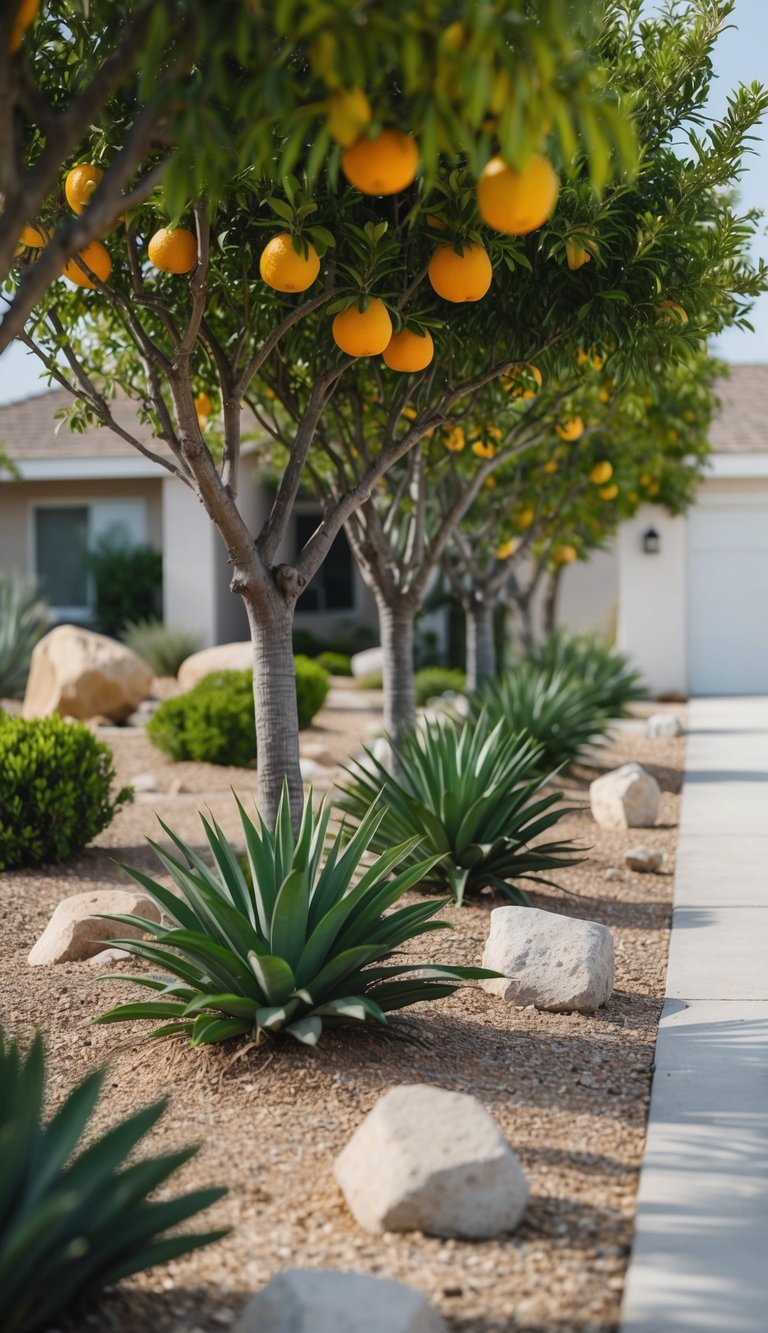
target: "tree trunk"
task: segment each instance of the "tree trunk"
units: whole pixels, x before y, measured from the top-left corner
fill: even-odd
[[[542,615],[543,630],[545,637],[549,637],[555,630],[557,619],[557,607],[562,571],[562,566],[558,566],[557,570],[550,574],[548,584],[544,594]]]
[[[520,640],[523,653],[527,655],[532,649],[534,645],[534,631],[531,599],[528,595],[524,597],[515,597],[515,605],[519,618]]]
[[[496,672],[496,660],[493,615],[493,605],[484,599],[474,596],[466,609],[466,654],[467,688],[474,691],[480,683],[493,677]]]
[[[384,721],[386,732],[395,740],[400,740],[415,723],[414,640],[414,630],[416,607],[407,601],[399,600],[392,606],[377,598],[383,655]]]
[[[257,600],[244,596],[254,653],[254,692],[256,724],[258,778],[258,806],[261,817],[273,829],[284,781],[287,777],[294,830],[298,828],[303,808],[303,790],[299,761],[299,732],[292,636],[294,603],[284,601],[278,596]]]

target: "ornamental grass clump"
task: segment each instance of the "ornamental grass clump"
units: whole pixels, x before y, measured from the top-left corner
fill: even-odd
[[[92,1072],[44,1124],[45,1056],[39,1032],[24,1057],[15,1042],[7,1043],[0,1031],[0,1327],[4,1333],[30,1333],[50,1327],[57,1315],[119,1279],[191,1252],[227,1234],[224,1230],[168,1235],[179,1225],[224,1196],[226,1189],[210,1188],[159,1201],[149,1197],[198,1151],[193,1147],[135,1161],[133,1151],[161,1117],[166,1104],[163,1100],[142,1109],[96,1138],[88,1128],[104,1078],[104,1070]]]
[[[555,631],[540,645],[532,649],[529,655],[531,662],[541,670],[564,673],[589,684],[598,697],[602,708],[609,717],[625,717],[629,704],[649,698],[649,693],[639,672],[632,667],[627,657],[596,637],[588,635],[569,635],[562,631]]]
[[[577,863],[570,841],[537,841],[570,812],[558,791],[543,791],[547,780],[541,776],[541,748],[531,740],[512,735],[500,720],[493,725],[482,714],[473,725],[458,724],[447,718],[411,733],[401,742],[391,742],[393,772],[366,750],[366,760],[354,761],[347,770],[351,780],[341,787],[338,807],[361,822],[373,801],[381,800],[386,812],[374,835],[372,846],[376,852],[410,837],[422,852],[433,853],[432,865],[421,877],[425,887],[450,890],[459,905],[467,893],[475,893],[488,885],[513,903],[528,904],[522,881],[550,882],[546,874]]]
[[[529,736],[539,747],[540,772],[548,773],[585,758],[586,752],[602,743],[609,728],[609,718],[603,705],[600,688],[578,674],[556,669],[541,668],[523,659],[499,677],[484,683],[473,696],[470,706],[470,720],[475,723],[483,713],[518,740]]]
[[[257,1041],[286,1034],[306,1045],[316,1045],[326,1024],[398,1026],[390,1012],[453,993],[463,981],[491,976],[485,969],[403,961],[398,952],[405,943],[448,924],[433,918],[442,903],[422,902],[389,911],[411,887],[428,876],[437,858],[418,859],[415,838],[388,849],[353,882],[387,812],[381,808],[369,809],[350,838],[339,832],[324,855],[330,812],[324,803],[316,813],[308,800],[297,837],[292,830],[288,791],[283,787],[274,833],[260,820],[254,824],[238,801],[247,854],[247,874],[218,825],[201,816],[212,859],[210,866],[163,823],[178,856],[149,841],[176,888],[173,892],[137,869],[124,869],[163,910],[163,924],[128,915],[113,918],[139,928],[152,939],[114,942],[162,970],[166,975],[131,975],[123,978],[155,992],[152,1001],[118,1005],[95,1021],[107,1023],[138,1019],[160,1020],[153,1035],[186,1034],[195,1047],[242,1036]]]
[[[0,574],[0,698],[16,698],[24,694],[33,649],[49,628],[50,613],[47,604],[39,597],[35,584],[17,573]]]

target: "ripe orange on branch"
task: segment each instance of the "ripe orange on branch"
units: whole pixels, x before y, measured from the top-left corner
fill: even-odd
[[[77,215],[81,214],[90,202],[93,194],[103,178],[103,171],[98,167],[92,164],[82,164],[73,168],[67,175],[65,182],[65,194],[68,204]]]
[[[34,20],[38,12],[40,0],[19,0],[7,47],[12,54],[20,48],[24,33]]]
[[[488,292],[492,278],[492,267],[490,259],[484,248],[478,244],[465,246],[461,255],[449,244],[438,248],[433,255],[428,266],[428,277],[433,288],[438,295],[451,302],[458,303],[478,301]]]
[[[569,544],[565,544],[558,547],[553,550],[553,557],[558,564],[566,564],[573,563],[578,557],[578,553],[575,547]]]
[[[604,485],[609,482],[613,474],[613,468],[611,462],[604,460],[595,464],[592,468],[589,474],[589,478],[590,482],[596,485]]]
[[[566,442],[575,442],[580,438],[584,431],[584,422],[581,417],[577,416],[566,420],[555,427],[556,432],[561,439]]]
[[[341,350],[354,357],[380,355],[388,346],[392,337],[392,323],[388,310],[381,300],[374,298],[369,301],[366,309],[362,312],[355,303],[335,316],[332,326],[332,337]]]
[[[314,246],[307,242],[307,253],[296,253],[290,233],[284,232],[272,238],[261,254],[259,264],[260,275],[267,285],[275,290],[286,293],[302,292],[308,289],[316,279],[320,270],[320,259]]]
[[[208,394],[204,392],[200,392],[194,399],[194,405],[198,416],[207,417],[211,414],[213,407],[212,401]]]
[[[433,359],[434,345],[431,334],[426,330],[421,334],[405,329],[393,335],[383,354],[384,363],[393,371],[414,373],[425,369]]]
[[[343,152],[341,162],[342,170],[350,184],[365,194],[375,196],[395,194],[407,188],[415,178],[419,163],[418,146],[413,138],[393,128],[383,129],[376,139],[361,139]]]
[[[365,92],[360,88],[338,89],[328,97],[326,104],[327,127],[331,137],[344,148],[351,147],[366,131],[372,119],[372,110]]]
[[[53,229],[42,226],[32,226],[26,223],[23,227],[20,235],[16,252],[18,254],[23,248],[43,248],[51,238],[53,234]]]
[[[77,259],[81,259],[100,281],[105,284],[108,280],[112,269],[112,262],[108,252],[100,241],[94,240],[82,252],[68,261],[63,270],[63,275],[75,285],[90,289],[96,289],[96,283],[78,266]]]
[[[483,221],[495,230],[506,234],[519,235],[526,234],[542,226],[554,210],[559,190],[559,182],[550,162],[544,156],[536,155],[521,172],[506,165],[499,155],[489,161],[481,174],[477,184],[477,206]]]
[[[148,244],[148,257],[153,266],[161,271],[178,275],[190,272],[197,265],[197,243],[195,235],[187,228],[162,228],[153,235]]]

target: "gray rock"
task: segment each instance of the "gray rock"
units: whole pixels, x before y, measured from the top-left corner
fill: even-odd
[[[253,644],[248,640],[217,645],[198,651],[185,660],[180,666],[177,679],[178,687],[182,691],[187,691],[210,673],[226,670],[253,670]]]
[[[130,784],[137,793],[153,793],[157,791],[158,787],[156,776],[150,772],[143,772],[130,779]]]
[[[657,873],[661,870],[664,860],[664,850],[655,850],[642,843],[627,850],[624,854],[624,860],[629,869],[642,873]]]
[[[117,938],[141,938],[142,932],[139,928],[113,921],[101,919],[103,914],[137,915],[156,922],[160,921],[160,911],[156,903],[140,891],[116,889],[112,890],[96,890],[75,895],[59,903],[44,931],[29,954],[28,961],[30,966],[50,965],[87,959],[103,950],[105,942]]]
[[[327,776],[327,770],[311,758],[301,756],[299,760],[301,776],[303,782],[311,782],[321,775]]]
[[[127,951],[117,947],[102,950],[88,959],[88,965],[93,967],[98,968],[129,959],[132,955]]]
[[[181,778],[177,777],[171,780],[168,787],[169,795],[176,796],[187,793],[189,790]]]
[[[591,1013],[608,1001],[612,992],[614,977],[614,946],[611,931],[602,924],[526,907],[504,906],[492,910],[489,936],[481,965],[504,974],[500,978],[481,981],[481,985],[488,991],[518,1006],[532,1004],[537,1008],[550,1011]]]
[[[389,1089],[366,1116],[334,1164],[334,1174],[359,1225],[372,1232],[417,1230],[442,1237],[490,1238],[517,1227],[528,1201],[528,1186],[521,1165],[490,1114],[474,1097],[426,1085],[402,1085]]]
[[[326,746],[322,742],[302,741],[301,742],[301,758],[312,760],[314,763],[324,767],[333,767],[335,763],[332,755]]]
[[[382,673],[384,664],[383,657],[383,649],[379,647],[374,647],[355,654],[351,657],[351,667],[354,679],[360,679]]]
[[[654,778],[637,763],[630,763],[604,775],[590,784],[590,805],[594,819],[600,827],[608,829],[622,829],[630,827],[651,827],[657,819],[660,799],[660,789]]]
[[[676,714],[669,712],[660,712],[649,717],[646,722],[646,736],[653,738],[672,738],[681,736],[685,734],[685,730]]]
[[[151,687],[153,675],[147,664],[123,644],[79,626],[64,623],[51,630],[37,643],[32,654],[23,708],[24,718],[43,717],[55,712],[84,721],[101,714],[113,721],[122,721],[136,709]]]
[[[251,1298],[235,1327],[234,1333],[447,1333],[445,1322],[419,1292],[392,1280],[357,1273],[325,1270],[291,1269],[278,1274],[270,1280],[266,1287]]]
[[[604,873],[604,879],[607,881],[623,881],[625,877],[623,872],[621,869],[614,867],[607,867]]]

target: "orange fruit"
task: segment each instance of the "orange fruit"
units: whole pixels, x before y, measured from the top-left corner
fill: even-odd
[[[92,164],[82,164],[72,169],[67,175],[65,182],[65,194],[68,204],[76,214],[81,214],[90,202],[94,192],[103,178],[103,171],[98,167]]]
[[[337,345],[341,350],[354,357],[379,355],[385,351],[392,337],[392,323],[388,310],[381,300],[374,298],[369,301],[366,309],[362,312],[355,303],[335,316],[332,326],[332,335]]]
[[[565,544],[556,548],[553,552],[553,556],[557,563],[562,564],[566,564],[574,562],[577,558],[578,554],[575,547],[569,544]]]
[[[609,461],[605,460],[597,463],[593,466],[589,473],[589,479],[592,484],[599,485],[603,485],[609,482],[613,474],[613,469],[612,465]]]
[[[583,419],[577,416],[566,420],[560,424],[556,425],[556,432],[561,439],[566,442],[576,442],[581,436],[585,428]]]
[[[517,525],[521,530],[526,530],[532,526],[535,520],[535,511],[529,507],[520,511],[517,517]]]
[[[649,487],[652,483],[652,477],[647,473],[642,473],[639,478],[639,484],[644,487]]]
[[[492,475],[485,479],[484,486],[485,488],[490,490],[496,488],[497,482],[495,477]]]
[[[198,412],[196,414],[198,426],[201,432],[205,431],[207,427],[208,421],[208,416],[202,413]]]
[[[162,228],[153,235],[148,244],[148,257],[153,266],[161,271],[180,275],[191,271],[197,265],[197,241],[193,233],[185,228]]]
[[[495,553],[497,560],[503,560],[507,559],[513,555],[516,548],[516,543],[514,539],[509,539],[497,547]]]
[[[326,124],[331,137],[344,148],[350,147],[365,133],[372,119],[372,109],[365,93],[360,87],[350,89],[340,89],[332,93],[326,101]]]
[[[494,457],[496,452],[494,445],[483,441],[477,441],[472,446],[472,451],[475,456],[484,459],[490,459]]]
[[[521,235],[532,231],[543,225],[554,209],[559,191],[559,182],[550,162],[544,156],[536,155],[521,172],[506,165],[500,156],[493,157],[483,170],[477,184],[477,204],[480,215],[484,222],[495,230],[506,234]]]
[[[488,291],[492,278],[492,267],[490,259],[484,248],[478,245],[465,246],[461,255],[450,245],[438,247],[431,258],[428,269],[429,280],[436,293],[448,301],[459,303],[480,300]]]
[[[549,460],[544,464],[543,471],[549,475],[554,475],[558,469],[558,463],[554,460]]]
[[[383,360],[390,369],[400,372],[417,372],[426,368],[434,357],[434,344],[431,334],[426,330],[421,335],[406,329],[393,335],[383,354]]]
[[[96,289],[96,284],[78,265],[75,259],[80,258],[100,281],[105,284],[108,280],[112,269],[112,262],[108,252],[100,241],[94,240],[81,252],[77,256],[70,259],[63,269],[63,275],[75,285],[90,289]]]
[[[463,429],[459,426],[455,426],[449,431],[443,441],[445,448],[451,452],[461,452],[465,446],[465,437]]]
[[[213,409],[212,401],[207,393],[201,391],[194,399],[195,409],[199,416],[208,417],[211,413]]]
[[[660,489],[660,484],[658,481],[654,481],[649,484],[648,489],[648,495],[655,497],[659,493]]]
[[[316,250],[312,244],[307,243],[307,255],[295,251],[290,233],[284,231],[270,240],[260,256],[259,269],[262,278],[272,289],[286,293],[303,292],[309,288],[316,279],[320,270],[320,260]]]
[[[377,196],[395,194],[407,188],[415,178],[419,163],[419,154],[415,139],[397,130],[390,128],[383,130],[376,139],[361,139],[342,153],[341,167],[349,183],[364,194]]]
[[[605,486],[599,490],[599,494],[602,499],[608,501],[615,499],[619,492],[619,488],[617,484],[613,483],[611,485]]]
[[[16,253],[18,254],[23,248],[41,248],[45,246],[51,238],[53,234],[53,229],[42,226],[32,226],[26,223],[23,227],[20,235]]]
[[[567,262],[569,269],[573,271],[577,270],[585,264],[591,262],[591,256],[589,252],[581,246],[572,238],[566,238],[565,246]]]
[[[40,0],[20,0],[16,12],[7,47],[12,54],[20,48],[24,33],[34,20],[38,12]]]
[[[524,367],[514,378],[510,378],[505,387],[511,387],[512,397],[521,397],[525,400],[532,400],[541,387],[543,380],[542,373],[536,366],[531,364]],[[532,379],[536,387],[526,387],[526,382]]]

